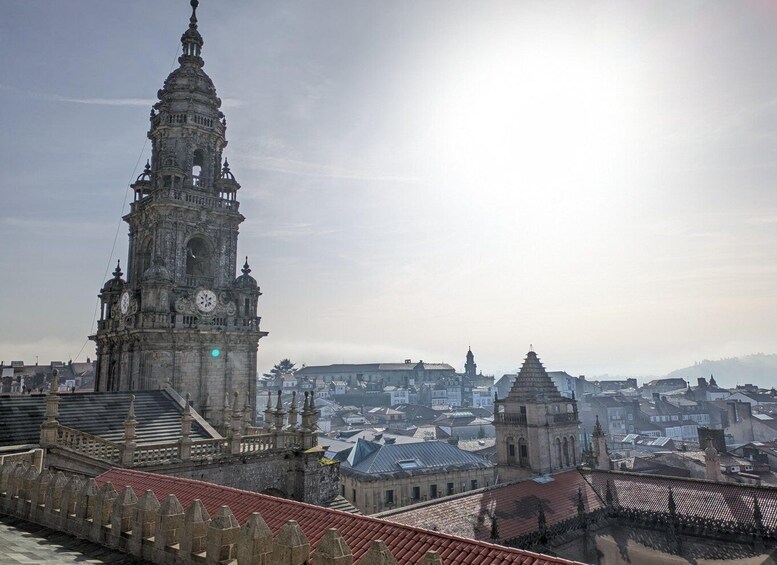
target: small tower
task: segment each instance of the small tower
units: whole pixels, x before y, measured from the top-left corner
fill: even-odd
[[[470,378],[476,378],[476,372],[477,366],[474,360],[474,354],[472,353],[471,346],[468,350],[466,357],[465,370],[465,375]]]
[[[534,351],[529,351],[518,375],[507,397],[501,400],[495,400],[495,420],[498,470],[501,481],[517,480],[532,474],[542,474],[576,466],[580,457],[578,442],[579,422],[576,401],[562,396],[545,370]]]
[[[599,470],[610,470],[610,461],[607,447],[606,436],[600,423],[597,415],[593,433],[592,436],[592,446],[595,468]]]

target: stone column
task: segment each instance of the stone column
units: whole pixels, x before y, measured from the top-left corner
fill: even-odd
[[[304,533],[298,523],[294,520],[289,520],[278,533],[275,539],[274,546],[273,560],[276,563],[287,565],[301,565],[306,564],[309,558],[310,549],[310,545]]]
[[[40,445],[43,449],[55,446],[57,442],[57,429],[59,425],[57,419],[59,413],[58,409],[59,405],[58,384],[58,369],[52,370],[52,379],[49,393],[46,398],[46,406],[45,419],[41,427]]]
[[[353,565],[353,555],[345,540],[337,529],[331,528],[326,530],[318,544],[312,558],[312,565]]]
[[[120,456],[122,466],[128,467],[132,467],[134,462],[134,455],[137,445],[135,441],[136,435],[137,420],[135,418],[135,395],[132,395],[127,416],[124,422],[124,434],[123,443]]]
[[[206,550],[206,546],[208,526],[210,518],[201,500],[195,499],[185,511],[184,523],[184,527],[180,544],[181,559],[184,563],[188,563],[191,559],[191,553],[200,553]]]
[[[207,533],[207,548],[206,561],[207,565],[229,565],[237,556],[237,547],[240,527],[235,517],[227,506],[221,506],[208,526]]]
[[[183,414],[181,418],[181,437],[179,449],[179,456],[182,461],[189,461],[191,458],[191,447],[192,443],[191,436],[191,427],[193,419],[191,415],[190,402],[190,396],[187,392]]]
[[[273,544],[272,533],[267,525],[259,513],[255,512],[248,519],[240,530],[237,555],[238,565],[272,565]]]

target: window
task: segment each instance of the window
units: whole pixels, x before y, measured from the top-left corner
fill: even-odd
[[[394,502],[394,491],[390,489],[385,491],[385,500],[386,504],[393,504]]]
[[[430,485],[430,498],[437,498],[438,496],[438,489],[436,484],[432,484],[434,485]]]
[[[474,490],[478,488],[478,481],[476,480],[471,480],[471,490]]]
[[[420,487],[416,486],[412,488],[412,499],[415,500],[420,500],[421,496],[420,491]]]
[[[508,455],[511,457],[515,457],[515,445],[511,443],[511,444],[508,445]]]
[[[356,490],[354,489],[352,489],[352,501],[355,502],[356,502]]]
[[[345,485],[341,485],[341,496],[345,497]]]
[[[454,494],[454,483],[452,482],[448,482],[447,485],[447,495],[451,495]]]

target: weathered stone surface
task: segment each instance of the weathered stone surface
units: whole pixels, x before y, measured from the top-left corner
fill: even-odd
[[[329,528],[324,534],[317,546],[312,558],[312,565],[353,565],[353,555],[345,540],[337,529]]]
[[[180,543],[183,531],[185,514],[182,506],[175,495],[169,494],[165,499],[160,506],[159,513],[159,520],[156,525],[155,536],[155,549],[158,551],[164,551],[166,547]]]
[[[100,488],[96,502],[90,536],[91,539],[99,543],[103,542],[105,538],[105,526],[111,525],[111,519],[114,500],[118,497],[118,493],[111,482],[107,482]]]
[[[272,561],[273,547],[272,533],[260,514],[255,512],[248,519],[240,530],[237,557],[238,565],[271,565]]]
[[[433,550],[426,551],[426,553],[418,563],[418,565],[444,565],[443,561],[441,557],[438,552]]]
[[[135,507],[138,503],[138,499],[131,486],[125,486],[119,494],[114,500],[111,515],[111,534],[108,543],[110,547],[115,547],[120,549],[124,549],[126,537],[133,529]]]
[[[278,533],[275,538],[273,559],[278,563],[282,563],[286,565],[301,565],[307,562],[310,552],[310,545],[304,533],[298,523],[294,520],[289,520]]]
[[[359,565],[398,565],[398,563],[386,545],[382,540],[374,540],[364,557],[360,560]]]
[[[237,545],[239,536],[240,528],[239,524],[230,509],[226,506],[221,506],[208,526],[207,539],[207,565],[228,564],[237,557]]]
[[[182,554],[182,559],[189,559],[191,553],[198,554],[206,551],[208,526],[210,518],[207,511],[202,503],[200,499],[195,499],[185,511],[184,525],[183,534],[180,543],[180,550]]]

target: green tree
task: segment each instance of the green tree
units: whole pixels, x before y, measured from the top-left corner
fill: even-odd
[[[264,376],[270,378],[274,378],[281,375],[291,374],[295,373],[297,369],[295,366],[296,364],[292,362],[288,358],[284,358],[278,363],[273,366],[269,373],[264,374]]]

